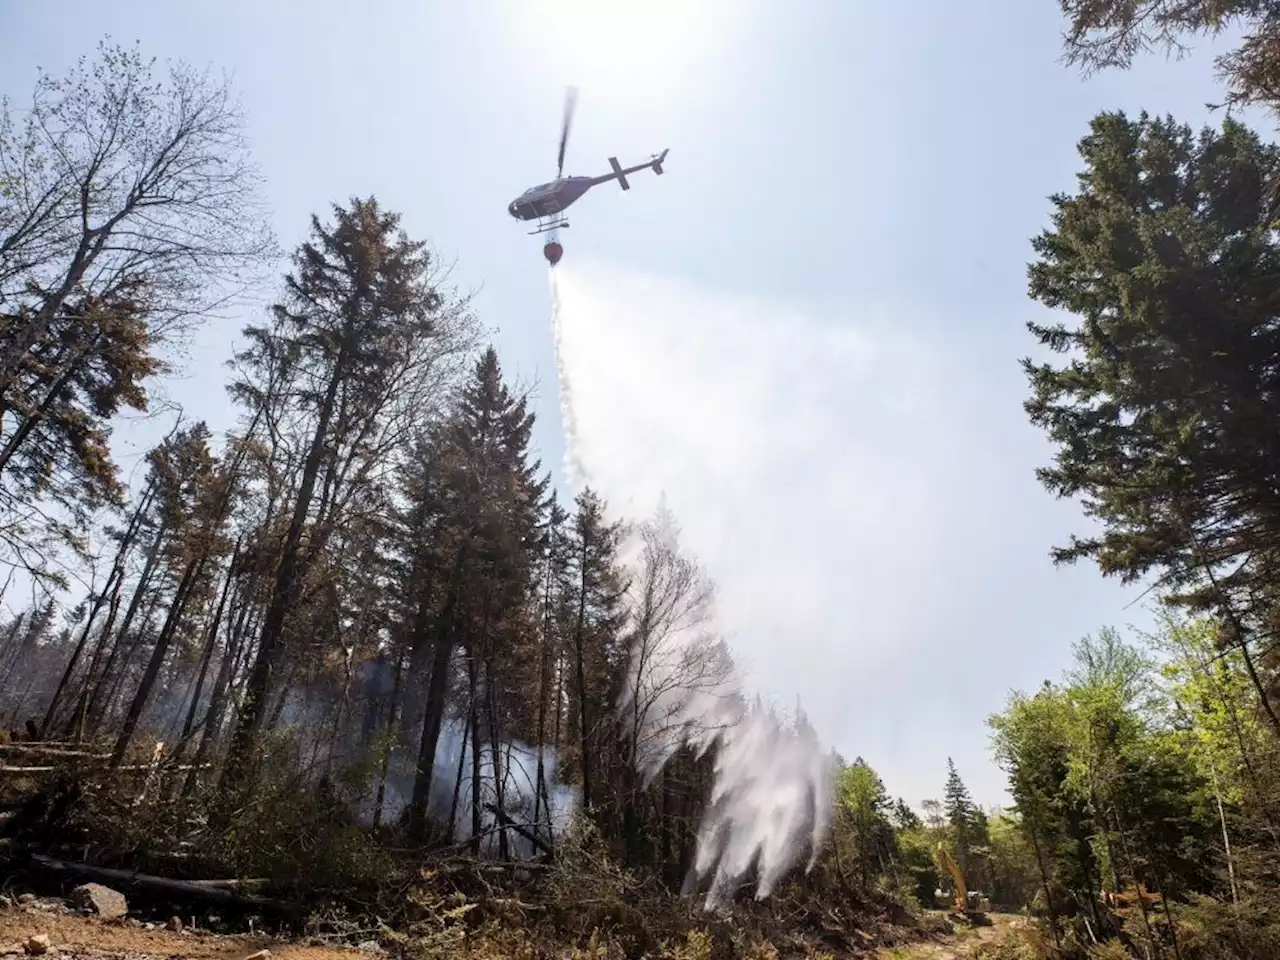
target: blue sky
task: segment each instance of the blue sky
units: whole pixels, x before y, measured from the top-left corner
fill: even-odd
[[[949,754],[982,802],[1001,800],[1003,780],[988,758],[984,719],[1013,687],[1030,687],[1064,668],[1072,640],[1103,625],[1145,621],[1133,598],[1089,569],[1053,570],[1046,552],[1081,522],[1077,507],[1053,502],[1031,474],[1049,450],[1025,420],[1018,358],[1033,349],[1023,323],[1041,311],[1025,297],[1029,238],[1047,223],[1049,193],[1073,187],[1077,141],[1098,109],[1166,111],[1198,125],[1219,93],[1207,40],[1183,63],[1148,56],[1130,70],[1084,79],[1060,62],[1061,19],[1053,0],[847,0],[596,3],[579,0],[345,3],[0,2],[0,89],[22,105],[39,65],[58,73],[107,33],[157,54],[232,71],[282,243],[292,248],[328,202],[371,193],[402,214],[409,233],[432,241],[491,328],[507,372],[539,385],[537,441],[545,462],[559,470],[564,453],[546,274],[538,243],[504,212],[511,197],[552,175],[563,86],[581,88],[567,172],[602,173],[610,154],[629,164],[670,146],[666,177],[637,176],[629,193],[598,189],[573,208],[563,267],[578,311],[569,324],[586,398],[600,398],[584,439],[606,492],[624,501],[665,490],[726,596],[726,622],[755,682],[785,703],[799,694],[823,736],[848,757],[861,753],[911,803],[939,794]],[[169,395],[219,430],[231,424],[220,365],[246,316],[203,330]],[[756,442],[793,443],[785,459],[743,459],[725,499],[706,480],[734,452],[706,440],[752,432],[745,410],[763,423]],[[689,407],[641,414],[609,401],[602,376],[663,389],[665,370],[679,371]],[[143,427],[119,435],[125,467],[153,434]],[[642,336],[650,365],[628,362]],[[675,445],[677,424],[704,442]]]

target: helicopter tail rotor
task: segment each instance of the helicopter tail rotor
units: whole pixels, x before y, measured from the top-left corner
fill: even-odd
[[[560,136],[557,167],[557,178],[562,177],[567,144],[574,111],[576,106],[577,92],[576,87],[569,87],[566,91],[561,136]]]

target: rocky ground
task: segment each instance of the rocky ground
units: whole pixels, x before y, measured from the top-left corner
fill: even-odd
[[[317,937],[283,940],[255,933],[225,934],[202,928],[197,918],[170,917],[166,923],[132,916],[124,895],[100,884],[88,884],[75,888],[66,900],[10,891],[0,894],[0,960],[238,960],[379,960],[387,955],[376,939],[360,940],[361,931],[353,931],[341,942],[329,942]],[[992,947],[1016,933],[1026,921],[1014,915],[991,914],[991,925],[954,927],[940,922],[932,939],[875,951],[876,960],[981,960],[992,955]]]
[[[47,958],[51,960],[241,960],[373,960],[372,955],[383,953],[374,941],[357,948],[285,942],[255,935],[222,935],[192,927],[176,917],[163,924],[130,918],[121,910],[127,910],[123,897],[102,887],[91,896],[83,894],[68,901],[28,896],[17,898],[6,896],[0,904],[0,957]]]

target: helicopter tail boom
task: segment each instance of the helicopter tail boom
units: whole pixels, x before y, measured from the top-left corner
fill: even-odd
[[[592,185],[597,185],[613,180],[617,180],[622,190],[630,190],[630,184],[626,175],[647,169],[651,169],[660,176],[664,171],[663,166],[668,150],[664,149],[661,153],[652,156],[650,160],[630,167],[621,167],[616,157],[607,158],[613,172],[592,179]]]

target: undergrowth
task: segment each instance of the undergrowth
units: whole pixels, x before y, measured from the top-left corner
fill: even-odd
[[[178,879],[248,878],[261,882],[251,889],[264,896],[303,905],[292,929],[327,940],[376,938],[396,954],[421,960],[450,957],[666,958],[670,960],[779,960],[784,957],[835,957],[865,954],[874,945],[912,938],[912,916],[880,892],[872,903],[851,900],[822,872],[781,887],[764,902],[753,901],[748,887],[727,910],[708,913],[699,897],[677,897],[652,874],[626,868],[587,819],[557,837],[555,862],[505,863],[468,858],[457,849],[396,848],[394,828],[375,835],[347,812],[358,807],[348,785],[361,779],[336,770],[317,782],[280,763],[275,776],[260,778],[252,793],[233,799],[211,795],[209,785],[188,785],[182,776],[108,777],[100,769],[68,767],[31,787],[8,826],[10,862],[17,866],[26,852]]]

